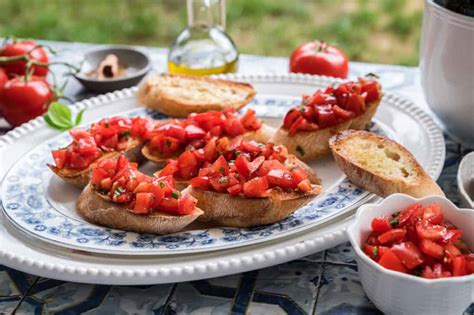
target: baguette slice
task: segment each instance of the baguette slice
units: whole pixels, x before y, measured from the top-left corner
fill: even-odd
[[[320,180],[314,171],[294,156],[290,156],[286,164],[303,168],[309,174],[308,178],[312,183],[313,190],[307,193],[287,192],[277,188],[272,189],[270,195],[264,198],[249,198],[238,196],[233,198],[228,194],[194,188],[190,186],[185,190],[198,200],[197,206],[203,210],[204,214],[198,218],[198,221],[210,222],[221,226],[236,227],[249,227],[274,223],[286,218],[298,209],[307,204],[322,192],[322,187],[320,184]]]
[[[253,140],[260,143],[264,143],[268,142],[276,130],[272,127],[265,124],[262,124],[260,129],[246,133],[241,137],[245,140]],[[149,145],[145,145],[142,149],[142,153],[144,157],[148,160],[158,164],[159,167],[163,167],[168,159],[177,159],[178,157],[183,151],[178,151],[178,153],[171,156],[161,154],[150,149]]]
[[[206,112],[212,110],[222,110],[230,107],[238,110],[247,104],[252,100],[256,93],[255,89],[249,84],[198,76],[182,75],[161,74],[152,76],[143,84],[140,87],[137,95],[139,102],[152,109],[172,117],[184,118],[193,113]]]
[[[195,210],[192,214],[177,216],[167,213],[155,213],[148,215],[138,215],[129,210],[123,205],[112,202],[106,197],[101,195],[94,190],[91,184],[88,184],[78,198],[76,208],[80,215],[84,217],[88,222],[102,226],[138,233],[157,234],[165,234],[178,232],[194,221],[203,213],[199,208],[195,208]]]
[[[144,144],[141,140],[136,139],[132,139],[129,143],[127,149],[123,151],[115,151],[106,153],[95,162],[88,167],[84,169],[67,169],[69,168],[58,169],[55,165],[47,164],[47,165],[51,170],[53,172],[64,181],[75,186],[79,188],[84,188],[89,182],[91,178],[91,174],[93,169],[98,162],[103,159],[114,159],[122,154],[131,162],[135,162],[139,163],[143,162],[144,158],[141,152]]]
[[[381,96],[377,101],[371,102],[367,104],[365,112],[358,116],[331,127],[322,128],[314,131],[300,131],[291,137],[287,130],[282,127],[279,128],[270,140],[276,144],[281,144],[286,146],[290,153],[294,154],[304,161],[311,160],[323,155],[330,153],[329,142],[330,138],[341,131],[349,129],[354,129],[359,130],[368,128],[372,119],[376,112],[381,100]]]
[[[347,130],[340,133],[330,139],[329,144],[333,155],[338,165],[341,169],[348,177],[351,182],[361,187],[382,197],[395,193],[404,193],[412,196],[418,198],[430,195],[437,195],[444,196],[443,192],[435,182],[424,170],[408,150],[394,141],[385,137],[366,131]]]

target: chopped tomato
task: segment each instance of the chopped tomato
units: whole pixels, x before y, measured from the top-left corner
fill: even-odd
[[[268,195],[267,191],[269,187],[267,178],[265,177],[256,177],[243,184],[243,192],[246,197],[265,197]]]
[[[237,170],[241,175],[247,178],[250,174],[250,170],[249,163],[248,159],[242,155],[239,155],[235,160],[235,162],[234,163]]]
[[[441,211],[441,207],[437,204],[433,204],[426,207],[425,207],[422,218],[432,224],[436,225],[441,224],[443,220],[443,216]]]
[[[185,127],[185,132],[187,140],[188,139],[199,139],[204,138],[206,134],[204,130],[197,126],[193,125],[189,125]]]
[[[466,275],[466,258],[463,256],[458,256],[453,259],[452,264],[453,271],[452,272],[453,276],[461,276]]]
[[[425,267],[422,272],[421,277],[429,279],[434,279],[447,277],[451,277],[451,273],[448,271],[443,271],[441,264],[435,264],[432,269],[430,266],[425,266]]]
[[[429,222],[425,220],[421,220],[416,223],[416,231],[420,239],[438,240],[442,240],[447,230],[445,227],[438,225],[433,225],[429,223]]]
[[[181,215],[185,215],[193,213],[197,200],[189,194],[187,194],[178,200],[178,209],[177,213]]]
[[[444,256],[444,251],[443,247],[432,241],[428,239],[422,239],[419,244],[420,250],[426,254],[430,256],[435,258],[440,259]]]
[[[418,203],[414,203],[416,204],[411,205],[403,210],[401,212],[398,216],[398,225],[401,226],[405,225],[405,223],[409,221],[411,217],[416,217],[417,215],[422,213],[423,211],[422,205]]]
[[[177,164],[179,177],[183,179],[188,179],[193,177],[197,175],[198,171],[198,163],[195,155],[190,151],[185,151],[178,157]]]
[[[388,217],[384,216],[382,217],[377,217],[372,220],[371,224],[372,230],[381,233],[385,232],[391,229],[391,225],[390,225]]]
[[[230,196],[236,196],[240,194],[242,192],[243,188],[241,184],[235,184],[235,185],[228,187],[227,190]]]
[[[209,188],[210,183],[209,181],[209,177],[205,176],[200,176],[202,177],[195,177],[189,180],[190,185],[195,188],[198,188],[205,189]]]
[[[390,249],[385,251],[378,262],[380,265],[388,269],[404,273],[407,273],[407,270],[398,257],[394,254],[392,250],[391,251]]]
[[[411,270],[415,268],[423,263],[423,255],[414,243],[410,242],[403,242],[403,243],[392,245],[391,250],[401,261],[405,267]]]
[[[160,176],[173,175],[177,172],[178,168],[178,162],[170,159],[171,160],[168,160],[166,165],[160,172]]]
[[[276,187],[295,189],[297,186],[297,184],[290,173],[286,171],[277,169],[273,169],[275,170],[270,170],[270,171],[267,175],[267,179],[270,186],[278,186]]]
[[[381,244],[385,244],[388,243],[402,240],[406,234],[406,230],[401,228],[396,228],[398,229],[393,229],[386,232],[378,236],[378,240]]]
[[[453,244],[451,243],[449,243],[444,246],[444,251],[447,257],[451,260],[452,260],[456,257],[462,255],[461,251]]]
[[[66,149],[63,149],[59,150],[53,150],[52,153],[55,164],[58,169],[63,169],[66,163],[67,155],[67,151]]]
[[[153,203],[153,196],[155,196],[151,193],[137,193],[136,196],[136,200],[135,205],[133,209],[134,212],[138,214],[148,214],[150,211],[151,206]]]
[[[462,235],[462,231],[457,229],[447,229],[443,236],[443,242],[454,242],[460,239]]]

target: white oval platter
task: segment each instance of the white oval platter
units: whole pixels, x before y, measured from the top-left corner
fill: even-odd
[[[279,239],[269,238],[264,242],[237,248],[221,250],[215,252],[178,255],[175,251],[170,258],[116,256],[92,254],[58,247],[24,236],[13,228],[7,229],[6,217],[1,217],[0,241],[0,262],[18,269],[55,278],[67,280],[102,283],[129,284],[151,283],[181,281],[219,275],[267,266],[296,258],[327,248],[345,240],[345,236],[342,230],[345,225],[343,218],[349,216],[353,211],[342,211],[337,219],[321,221],[319,227],[310,226],[305,230],[297,229],[291,234],[282,234]],[[376,118],[377,123],[384,132],[404,145],[412,152],[434,178],[439,176],[444,160],[444,141],[441,132],[431,118],[409,101],[394,95],[389,94],[385,96]],[[290,75],[235,75],[223,76],[228,79],[251,82],[256,87],[259,97],[255,105],[258,111],[258,100],[288,101],[297,99],[303,93],[313,92],[315,88],[330,84],[334,79],[321,77],[289,74]],[[6,170],[40,143],[54,136],[54,132],[44,127],[43,119],[37,119],[10,132],[0,140],[0,154],[3,178]],[[130,96],[134,90],[123,90],[84,101],[75,105],[75,109],[87,108],[85,120],[92,121],[98,118],[130,109]],[[132,282],[121,279],[140,274],[145,271],[155,275],[152,279],[138,278]],[[233,266],[219,267],[215,270],[202,264],[201,259],[212,264],[233,261]],[[181,268],[167,259],[174,261],[179,258],[187,262]],[[276,257],[269,262],[265,255],[266,251]],[[97,278],[90,276],[100,274],[99,270],[110,270]],[[78,273],[88,277],[79,279],[72,277]],[[50,272],[54,269],[63,268],[63,272]],[[61,257],[54,257],[58,252],[65,255]],[[144,267],[148,262],[153,271]],[[326,175],[320,171],[323,180]],[[270,108],[275,104],[265,104]],[[337,180],[332,184],[338,184]]]

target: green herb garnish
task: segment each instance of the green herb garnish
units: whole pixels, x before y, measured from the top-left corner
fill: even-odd
[[[302,156],[305,154],[304,149],[300,146],[299,145],[296,147],[296,151]]]
[[[166,139],[165,143],[168,148],[171,146],[171,141],[168,139]]]
[[[220,167],[219,170],[220,173],[224,173],[225,169],[224,167]]]
[[[115,197],[116,196],[120,196],[124,191],[124,188],[120,186],[116,188],[114,192]]]
[[[110,126],[109,122],[105,122],[104,126],[106,127],[104,128],[109,128]]]
[[[218,182],[221,184],[227,184],[228,182],[227,178],[225,177],[221,177],[223,178],[219,178]]]
[[[162,189],[165,188],[165,184],[162,180],[160,183],[159,181],[159,184]]]
[[[174,190],[171,194],[171,197],[175,199],[178,199],[179,197],[179,193],[175,191]]]
[[[129,137],[127,136],[131,135],[131,131],[129,130],[125,131],[119,133],[119,137]]]
[[[70,108],[66,105],[62,103],[57,102],[53,102],[49,107],[48,111],[43,115],[45,122],[51,127],[58,130],[63,131],[68,130],[80,124],[84,110],[85,109],[80,110],[73,122],[72,119]]]
[[[378,247],[376,246],[375,245],[372,249],[372,257],[375,258],[377,257],[378,253]]]
[[[393,225],[393,227],[398,225],[399,223],[399,222],[398,218],[395,218],[389,221],[389,222],[392,227]]]

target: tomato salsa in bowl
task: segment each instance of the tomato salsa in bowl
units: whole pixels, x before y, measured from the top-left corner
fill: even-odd
[[[472,270],[470,253],[474,246],[474,211],[469,209],[459,209],[445,197],[431,196],[420,199],[401,194],[393,194],[378,204],[367,204],[358,209],[355,220],[347,229],[348,237],[355,251],[359,274],[363,287],[371,301],[383,312],[397,314],[460,314],[471,304],[474,287],[474,274],[470,274]]]

